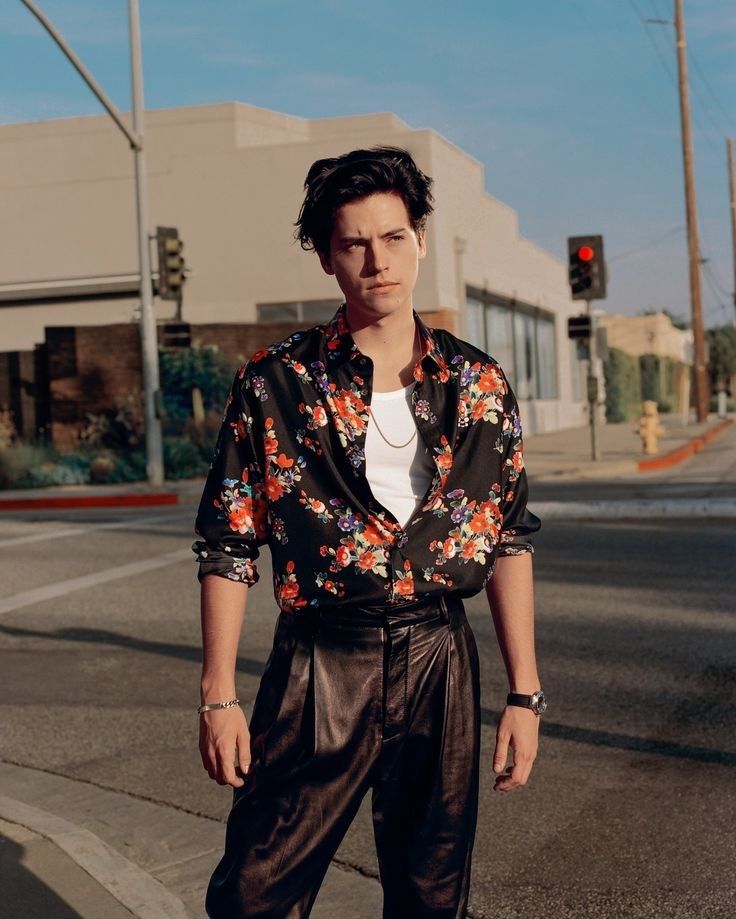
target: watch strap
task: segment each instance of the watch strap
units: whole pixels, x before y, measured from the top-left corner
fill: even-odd
[[[512,705],[529,708],[532,708],[532,695],[521,694],[517,693],[509,692],[507,696],[507,705]]]

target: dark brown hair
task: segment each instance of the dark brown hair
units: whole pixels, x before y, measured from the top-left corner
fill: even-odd
[[[296,224],[295,236],[304,250],[315,250],[329,256],[331,238],[337,213],[342,204],[380,192],[393,192],[400,195],[406,206],[412,229],[417,233],[425,228],[427,218],[433,210],[431,188],[434,180],[419,169],[407,150],[393,146],[376,146],[369,149],[356,149],[339,156],[315,161],[310,168],[304,183],[306,193]]]

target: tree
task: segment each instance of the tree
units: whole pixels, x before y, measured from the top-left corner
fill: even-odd
[[[728,325],[706,330],[706,335],[709,351],[709,365],[711,381],[714,387],[720,382],[730,382],[736,374],[736,327]]]

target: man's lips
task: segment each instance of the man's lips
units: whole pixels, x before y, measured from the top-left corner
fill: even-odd
[[[396,286],[398,282],[388,282],[384,283],[378,284],[369,288],[369,290],[380,289],[389,287]]]

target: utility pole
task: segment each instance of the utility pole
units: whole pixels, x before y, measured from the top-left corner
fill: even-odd
[[[694,346],[694,377],[697,420],[701,422],[707,420],[710,398],[710,388],[705,359],[705,346],[703,326],[700,272],[700,256],[698,236],[690,111],[683,0],[675,0],[675,19],[679,92],[686,203],[686,217],[688,236],[690,292]]]
[[[732,248],[734,272],[734,289],[733,298],[735,312],[736,310],[736,167],[734,163],[734,146],[732,138],[727,138],[727,149],[729,180],[729,191],[732,237]],[[736,323],[736,314],[733,321]]]
[[[589,353],[588,372],[586,380],[591,444],[591,459],[596,462],[600,460],[600,454],[596,435],[599,392],[599,382],[597,372],[597,328],[592,305],[594,300],[586,298],[586,310],[590,323]]]
[[[56,28],[32,0],[21,0],[54,40],[125,136],[134,152],[136,185],[138,250],[139,258],[141,306],[140,328],[144,392],[147,468],[148,481],[154,485],[162,485],[164,478],[160,409],[159,371],[156,326],[153,310],[152,282],[150,266],[145,162],[143,150],[143,108],[138,0],[128,0],[130,29],[133,95],[133,131],[127,126],[121,114]]]

